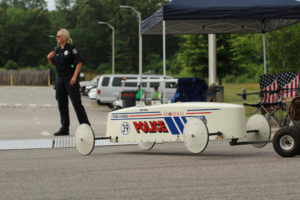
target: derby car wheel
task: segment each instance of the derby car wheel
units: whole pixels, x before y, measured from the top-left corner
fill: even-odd
[[[188,121],[184,128],[184,135],[183,133],[185,147],[191,152],[196,153],[200,153],[203,151],[204,151],[208,144],[209,139],[208,130],[206,125],[201,119],[195,118]]]
[[[299,148],[299,136],[297,133],[295,128],[293,127],[284,127],[275,133],[273,140],[273,145],[274,149],[280,156],[285,157],[291,157],[295,156],[298,152]]]
[[[155,144],[155,142],[139,142],[138,144],[139,148],[140,148],[144,150],[149,150],[153,148]]]
[[[249,141],[253,142],[258,141],[262,141],[269,140],[271,135],[271,130],[270,125],[268,121],[264,116],[259,114],[254,114],[256,115],[252,115],[248,120],[246,125],[246,129],[247,131],[254,130],[258,130],[258,132],[256,132],[246,133],[246,139]],[[257,148],[261,148],[265,146],[266,146],[267,143],[261,143],[257,144],[253,144],[251,145]]]
[[[76,130],[75,134],[75,138],[76,148],[78,152],[84,155],[89,155],[93,150],[95,145],[95,141],[94,134],[91,128],[88,124],[81,124]]]

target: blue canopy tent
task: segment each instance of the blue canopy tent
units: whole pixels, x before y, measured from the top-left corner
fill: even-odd
[[[166,21],[166,34],[191,34],[230,33],[263,33],[271,31],[290,25],[294,24],[300,21],[300,0],[174,0],[162,7],[152,15],[143,21],[141,25],[142,29],[141,31],[143,35],[148,35],[163,34],[163,29],[162,22]]]
[[[208,34],[212,33],[216,34],[221,33],[265,33],[300,22],[300,0],[173,0],[162,7],[149,17],[142,22],[141,27],[141,34],[146,35],[163,35],[163,53],[164,77],[166,74],[166,63],[165,61],[166,51],[165,34]],[[264,49],[264,56],[265,54],[265,47]]]

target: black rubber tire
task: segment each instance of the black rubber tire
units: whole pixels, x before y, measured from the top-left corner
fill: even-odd
[[[293,126],[292,126],[298,137],[298,143],[300,144],[300,130],[300,125],[295,125]],[[298,145],[297,155],[300,155],[300,145],[299,146]]]
[[[82,87],[81,88],[81,92],[83,95],[87,95],[85,93],[85,86],[84,86]]]
[[[298,135],[295,127],[293,126],[290,127],[286,126],[285,126],[275,133],[273,140],[273,145],[274,149],[280,156],[285,157],[292,157],[296,155],[298,153],[299,149],[300,140],[299,139],[299,135]],[[281,145],[287,144],[286,149]],[[285,142],[280,140],[282,140],[287,139],[288,137],[289,141],[286,140]],[[291,145],[289,148],[288,145]]]

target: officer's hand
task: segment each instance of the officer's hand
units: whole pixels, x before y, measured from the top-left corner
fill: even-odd
[[[55,52],[53,51],[51,51],[47,56],[48,59],[50,59],[54,57],[55,56]]]
[[[72,79],[70,81],[70,85],[73,86],[76,82],[76,77],[72,77]]]

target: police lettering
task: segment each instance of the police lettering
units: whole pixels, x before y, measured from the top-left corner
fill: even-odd
[[[141,130],[142,131],[145,133],[155,133],[159,132],[160,133],[165,132],[163,133],[168,133],[168,129],[167,129],[165,124],[164,121],[143,121],[145,122],[141,121],[137,122],[133,122],[135,128],[138,134]]]

